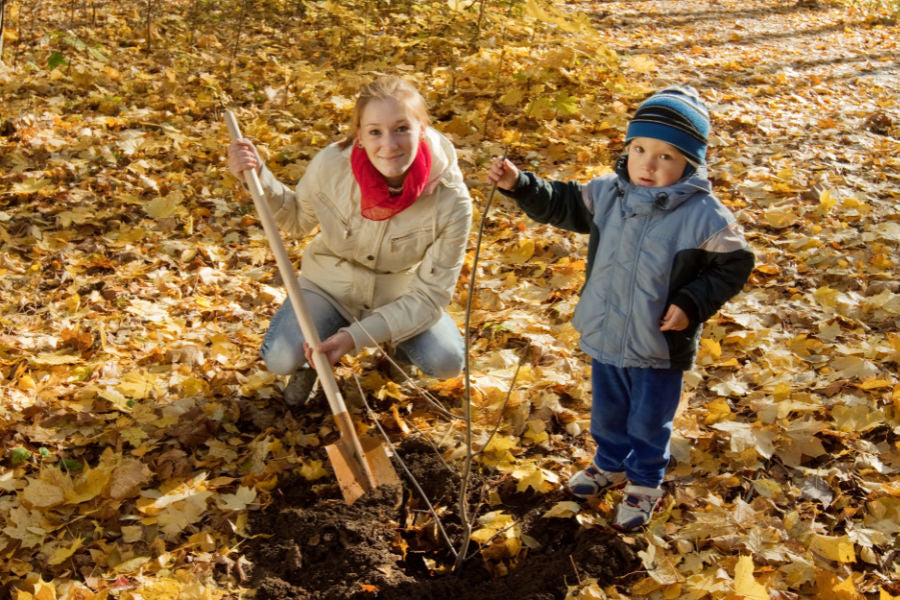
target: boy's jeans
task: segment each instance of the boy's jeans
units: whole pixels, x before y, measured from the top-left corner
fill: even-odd
[[[464,366],[464,341],[452,318],[445,312],[431,328],[397,345],[400,354],[427,375],[439,378],[449,378],[457,376]],[[289,300],[286,300],[273,317],[261,346],[261,355],[269,371],[286,376],[307,364],[303,350],[304,338]],[[313,291],[304,289],[304,298],[321,340],[326,339],[349,324],[327,299]]]
[[[656,488],[662,483],[670,455],[670,443],[674,416],[680,400],[684,372],[678,369],[618,368],[592,360],[593,391],[590,433],[598,445],[594,461],[600,469],[615,472],[625,471],[632,484]]]

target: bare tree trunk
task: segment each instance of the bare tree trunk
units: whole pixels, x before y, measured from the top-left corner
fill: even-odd
[[[153,0],[146,0],[146,51],[149,55],[152,50],[152,22]]]
[[[4,36],[5,14],[7,0],[0,0],[0,64],[4,63],[3,62],[3,44]]]
[[[227,84],[229,91],[231,91],[231,81],[234,69],[234,64],[240,48],[241,34],[244,27],[248,11],[248,4],[249,0],[242,0],[240,8],[240,12],[237,20],[235,24],[235,38],[232,46],[231,53],[228,65]]]
[[[362,48],[362,52],[357,65],[357,70],[362,70],[363,65],[366,61],[368,48],[369,26],[370,7],[371,3],[367,0],[365,3],[365,9],[363,19],[364,32]]]
[[[480,4],[478,21],[477,22],[475,33],[472,40],[472,45],[475,46],[480,38],[481,30],[484,17],[485,9],[485,0],[481,0]]]

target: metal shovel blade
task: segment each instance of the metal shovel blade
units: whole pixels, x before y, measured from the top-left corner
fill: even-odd
[[[345,502],[350,505],[361,496],[380,485],[391,485],[401,483],[386,451],[384,443],[380,440],[370,436],[359,438],[363,457],[359,457],[352,440],[346,438],[342,435],[334,444],[329,445],[325,448]]]

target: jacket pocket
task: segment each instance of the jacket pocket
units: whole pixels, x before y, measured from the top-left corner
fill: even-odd
[[[404,270],[411,268],[422,261],[428,249],[434,241],[431,229],[423,229],[416,230],[390,235],[383,246],[383,251],[379,257],[379,269],[392,272]]]

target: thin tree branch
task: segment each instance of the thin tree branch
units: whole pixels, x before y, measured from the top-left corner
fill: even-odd
[[[366,409],[369,418],[374,422],[380,433],[389,447],[394,457],[400,465],[414,487],[422,498],[433,517],[454,558],[458,558],[457,553],[440,519],[424,491],[396,450],[389,437],[366,400],[365,395],[358,377],[354,372],[353,374],[354,380],[357,386],[361,400]]]
[[[484,445],[475,453],[475,456],[484,452],[498,431],[503,421],[503,413],[509,402],[515,383],[524,360],[524,353],[520,358],[513,376],[503,404],[495,426]]]
[[[465,558],[471,540],[472,524],[468,516],[467,493],[474,455],[472,449],[471,387],[470,350],[470,330],[471,312],[478,262],[483,236],[484,228],[497,187],[496,181],[492,187],[485,207],[481,216],[470,278],[466,303],[464,332],[465,350],[465,391],[464,416],[466,427],[466,448],[467,452],[462,479],[459,499],[460,507],[460,517],[464,530],[464,539],[454,567],[454,572],[460,568]],[[508,150],[504,149],[503,160]]]
[[[0,0],[0,64],[4,63],[3,62],[3,46],[4,34],[5,16],[7,0]]]
[[[440,414],[450,420],[457,419],[464,418],[451,412],[447,409],[435,398],[430,393],[419,386],[382,347],[367,330],[357,318],[353,320],[363,331],[372,343],[382,354],[404,377],[407,383],[410,383],[416,391],[422,395]]]

